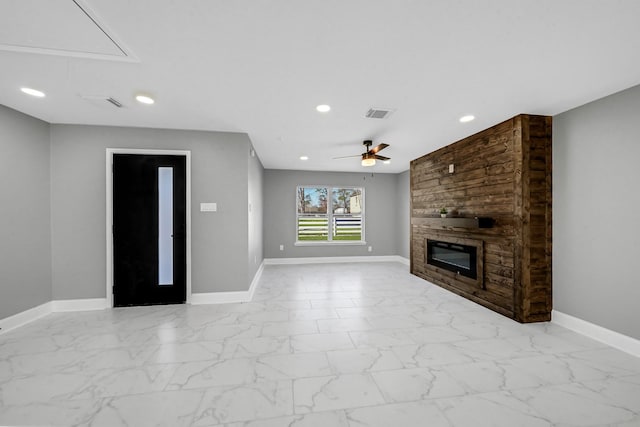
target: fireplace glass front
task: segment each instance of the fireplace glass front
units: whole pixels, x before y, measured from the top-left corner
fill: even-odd
[[[477,247],[442,241],[427,239],[427,263],[456,273],[473,279],[477,279]]]

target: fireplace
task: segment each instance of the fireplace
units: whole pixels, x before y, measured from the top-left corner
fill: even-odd
[[[475,288],[484,288],[483,273],[483,244],[482,240],[463,238],[445,235],[435,235],[425,238],[425,263],[427,268],[435,271],[442,275],[449,276],[457,281],[465,283]]]
[[[473,246],[447,242],[443,241],[427,239],[427,264],[431,264],[447,270],[473,279],[477,279],[477,248]]]
[[[485,289],[484,276],[484,241],[477,239],[470,239],[456,236],[452,233],[429,233],[424,240],[424,253],[425,267],[450,285],[458,288],[462,287],[469,292],[475,289]]]

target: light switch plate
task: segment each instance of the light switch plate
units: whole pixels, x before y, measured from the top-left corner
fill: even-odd
[[[217,203],[200,203],[200,211],[203,212],[216,212],[217,210]]]

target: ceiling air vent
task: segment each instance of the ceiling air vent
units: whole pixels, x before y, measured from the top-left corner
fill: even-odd
[[[380,119],[384,119],[387,118],[391,114],[393,110],[389,109],[381,108],[370,108],[365,115],[366,118]]]
[[[107,96],[101,95],[80,95],[83,99],[88,101],[97,106],[104,106],[108,103],[118,108],[122,108],[123,104],[115,98]]]
[[[115,99],[111,97],[108,97],[107,99],[106,97],[106,101],[112,104],[118,108],[122,108],[122,103],[121,103]]]

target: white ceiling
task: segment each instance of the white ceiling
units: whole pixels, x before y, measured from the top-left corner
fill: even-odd
[[[553,115],[640,83],[640,0],[181,0],[3,0],[0,4],[0,103],[52,123],[70,123],[247,132],[265,168],[340,171],[364,171],[357,158],[337,160],[331,158],[361,153],[364,138],[391,145],[380,154],[392,157],[392,163],[365,169],[377,173],[406,171],[410,160],[520,113]],[[369,107],[393,108],[395,112],[385,121],[363,118]],[[84,100],[82,96],[111,96],[124,104],[124,108]],[[141,90],[157,98],[154,106],[139,105],[132,96]],[[47,92],[44,99],[29,98],[18,90],[25,85]],[[331,104],[332,111],[323,115],[315,111],[316,104]],[[477,120],[463,124],[457,121],[464,114],[474,114]],[[298,159],[302,154],[311,157],[306,163]]]

